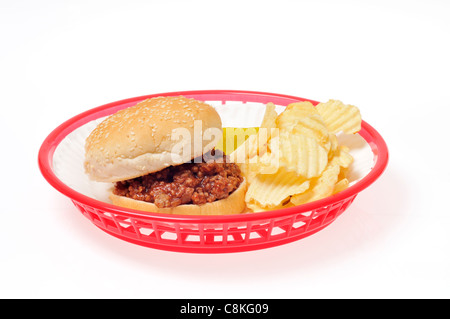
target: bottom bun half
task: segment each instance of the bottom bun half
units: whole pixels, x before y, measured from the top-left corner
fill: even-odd
[[[119,206],[127,208],[149,212],[169,214],[192,215],[219,215],[240,214],[246,209],[245,196],[247,185],[245,178],[238,188],[231,195],[224,199],[201,205],[187,204],[169,208],[158,208],[155,204],[143,201],[133,199],[123,196],[119,196],[112,193],[110,194],[110,198],[113,204]]]

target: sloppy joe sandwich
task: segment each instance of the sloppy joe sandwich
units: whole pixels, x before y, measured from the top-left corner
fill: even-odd
[[[115,205],[150,212],[203,215],[236,214],[243,212],[246,206],[245,202],[246,182],[237,164],[228,161],[226,155],[214,147],[222,138],[222,123],[219,115],[213,107],[203,102],[180,96],[175,97],[158,97],[145,100],[134,106],[121,110],[107,118],[96,127],[85,141],[85,171],[92,180],[112,183],[110,198]]]

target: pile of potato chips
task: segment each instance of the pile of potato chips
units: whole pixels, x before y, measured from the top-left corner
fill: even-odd
[[[315,106],[309,102],[292,103],[279,115],[275,110],[275,104],[267,103],[263,120],[256,133],[251,135],[230,154],[230,159],[239,165],[249,185],[245,199],[247,206],[251,211],[256,212],[298,205],[317,200],[334,194],[347,188],[349,183],[346,174],[353,159],[346,146],[338,145],[336,133],[351,134],[357,133],[361,128],[361,116],[358,108],[352,105],[345,104],[337,100],[330,100]]]

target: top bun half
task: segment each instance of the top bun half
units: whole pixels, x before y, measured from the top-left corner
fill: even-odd
[[[145,100],[132,107],[124,109],[110,116],[98,125],[86,139],[85,150],[85,171],[93,181],[114,182],[138,177],[161,170],[169,166],[182,164],[204,154],[212,149],[221,138],[222,126],[220,116],[213,107],[205,103],[194,99],[179,96],[175,97],[158,97]]]

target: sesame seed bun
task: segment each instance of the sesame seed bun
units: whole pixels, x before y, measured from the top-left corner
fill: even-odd
[[[98,125],[86,139],[85,150],[85,168],[86,172],[92,180],[104,182],[115,182],[134,178],[159,171],[169,166],[182,164],[204,154],[212,149],[221,138],[222,126],[220,116],[213,107],[203,102],[180,96],[175,97],[158,97],[145,100],[132,107],[120,111],[110,116]],[[189,134],[191,138],[187,139],[181,139],[181,135],[172,133],[179,129],[185,134]],[[204,133],[209,129],[209,134]]]

